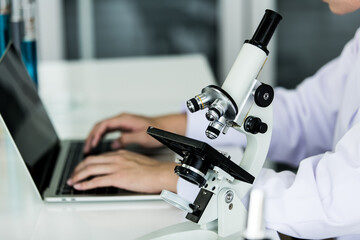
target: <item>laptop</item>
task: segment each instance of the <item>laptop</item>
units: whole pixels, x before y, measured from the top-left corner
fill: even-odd
[[[110,187],[84,191],[78,191],[66,184],[67,180],[71,174],[74,168],[84,157],[82,151],[85,140],[66,140],[60,141],[52,123],[42,103],[35,86],[28,74],[24,65],[13,44],[11,42],[0,60],[0,114],[10,135],[24,162],[37,189],[44,200],[48,202],[60,202],[68,201],[72,202],[85,201],[108,201],[151,200],[160,199],[159,194],[152,194],[138,193],[116,188]],[[130,146],[128,150],[138,152],[158,159],[171,161],[176,155],[167,149],[148,150],[135,146]],[[91,153],[98,154],[111,150],[110,145],[110,141],[104,141]]]

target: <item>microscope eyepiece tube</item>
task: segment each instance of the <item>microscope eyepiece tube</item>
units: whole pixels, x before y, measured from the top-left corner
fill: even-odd
[[[279,14],[271,10],[267,9],[264,15],[253,36],[250,40],[245,41],[245,43],[249,43],[258,47],[265,51],[268,56],[269,52],[267,49],[267,46],[275,31],[277,26],[283,17]]]
[[[265,14],[252,39],[245,42],[238,55],[233,65],[222,86],[222,89],[228,93],[235,100],[240,113],[243,109],[243,103],[246,102],[248,90],[252,88],[252,85],[255,79],[257,79],[262,68],[266,61],[268,53],[267,46],[278,24],[282,18],[278,13],[270,10],[266,10]]]

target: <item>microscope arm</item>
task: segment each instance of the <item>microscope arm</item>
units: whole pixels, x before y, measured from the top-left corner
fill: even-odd
[[[267,124],[267,131],[264,133],[253,134],[248,132],[244,129],[244,123],[241,127],[237,126],[232,126],[237,130],[245,134],[247,139],[247,145],[242,159],[240,163],[240,167],[245,170],[249,173],[256,178],[264,164],[268,151],[270,144],[272,132],[273,113],[272,108],[272,104],[269,107],[263,108],[256,106],[252,107],[247,116],[254,116],[260,119]]]
[[[226,237],[237,232],[241,232],[245,229],[247,212],[242,202],[243,198],[248,194],[252,186],[251,183],[235,179],[222,169],[216,167],[213,171],[209,171],[207,185],[201,189],[193,205],[202,205],[206,200],[204,196],[211,194],[212,196],[200,218],[196,219],[198,224],[210,228],[213,223],[217,218],[217,231],[219,236]],[[272,104],[264,108],[258,106],[254,103],[247,114],[245,119],[240,120],[242,123],[241,128],[238,124],[234,123],[233,127],[237,130],[245,134],[247,138],[247,146],[240,164],[240,168],[246,171],[256,178],[260,172],[264,164],[270,143],[272,130]],[[246,126],[246,121],[249,117],[261,119],[261,123],[266,123],[268,130],[264,133],[250,133],[249,129],[245,130]],[[186,218],[196,223],[193,217],[194,213],[189,213]],[[216,181],[212,181],[215,177]],[[228,199],[231,195],[231,200]]]

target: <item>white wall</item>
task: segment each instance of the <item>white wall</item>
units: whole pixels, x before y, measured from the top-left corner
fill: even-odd
[[[220,36],[219,40],[220,44],[218,56],[219,56],[219,71],[221,79],[225,78],[233,63],[244,41],[251,38],[264,13],[265,9],[270,8],[276,10],[275,0],[219,0],[219,30]],[[62,0],[37,0],[38,6],[38,38],[39,60],[56,60],[64,58],[64,43],[63,8]],[[93,27],[89,18],[91,19],[92,0],[77,0],[81,11],[78,12],[79,16],[79,33],[79,39],[81,47],[81,56],[84,58],[91,58],[94,56]],[[261,74],[259,80],[273,84],[275,83],[276,45],[276,33],[269,46],[270,53],[269,58]]]
[[[63,8],[62,0],[36,0],[37,4],[37,18],[36,22],[37,26],[37,39],[38,57],[40,61],[49,60],[56,60],[64,58],[64,39],[63,12]]]
[[[95,40],[94,27],[93,4],[93,0],[77,0],[78,28],[78,35],[79,43],[80,57],[84,59],[90,59],[95,57]]]

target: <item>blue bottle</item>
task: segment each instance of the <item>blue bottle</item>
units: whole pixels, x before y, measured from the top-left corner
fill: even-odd
[[[10,29],[9,25],[10,17],[10,6],[8,2],[9,1],[4,0],[2,1],[0,1],[0,57],[1,57],[6,48],[9,41]]]
[[[38,87],[38,83],[37,64],[37,54],[36,41],[27,40],[23,40],[21,44],[21,50],[24,63],[32,80],[33,80],[36,86],[37,87]]]

